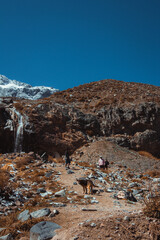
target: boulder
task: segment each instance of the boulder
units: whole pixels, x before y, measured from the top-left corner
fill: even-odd
[[[26,210],[22,212],[18,215],[17,219],[23,222],[31,218],[31,216],[29,212],[29,210]]]
[[[120,199],[125,199],[130,201],[137,202],[136,198],[135,198],[131,192],[121,191],[120,190],[117,194],[117,198]]]
[[[31,217],[36,218],[45,217],[43,216],[48,216],[50,213],[51,212],[49,208],[46,208],[42,209],[35,211],[31,213]]]
[[[62,227],[57,224],[52,222],[47,221],[43,221],[41,222],[40,222],[33,226],[30,230],[30,240],[48,240],[52,238],[56,235],[55,231],[56,229],[60,229]]]

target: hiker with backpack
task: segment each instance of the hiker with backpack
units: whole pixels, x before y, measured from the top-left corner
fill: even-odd
[[[68,151],[66,151],[65,154],[65,167],[69,169],[71,168],[69,167],[71,162],[71,159],[70,159]]]
[[[102,157],[101,155],[98,162],[99,167],[103,169],[105,169],[105,161]]]

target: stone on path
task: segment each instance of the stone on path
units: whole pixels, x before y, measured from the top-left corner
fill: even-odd
[[[65,190],[61,190],[61,191],[55,193],[55,197],[62,197],[66,195],[65,192]]]
[[[73,174],[74,172],[75,171],[69,170],[68,169],[67,174]]]
[[[35,211],[31,213],[31,217],[36,218],[45,217],[43,216],[48,216],[51,212],[49,208],[45,208],[43,209],[42,209]]]
[[[29,212],[29,210],[26,210],[24,211],[19,214],[17,219],[23,222],[31,218],[31,216]]]
[[[30,240],[48,240],[54,237],[57,234],[54,231],[61,228],[62,227],[57,224],[52,222],[47,221],[44,221],[40,222],[33,226],[30,230]]]
[[[4,236],[2,236],[1,235],[0,240],[13,240],[13,238],[11,234],[10,233]]]

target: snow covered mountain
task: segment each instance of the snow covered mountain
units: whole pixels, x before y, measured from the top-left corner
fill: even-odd
[[[40,86],[36,86],[34,87],[28,84],[14,80],[11,80],[6,77],[7,76],[1,75],[0,76],[0,97],[13,97],[29,99],[34,100],[47,97],[56,92],[60,90],[50,87]]]

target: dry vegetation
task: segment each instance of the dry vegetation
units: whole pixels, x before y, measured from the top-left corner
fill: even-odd
[[[85,111],[94,113],[96,109],[97,110],[105,106],[116,105],[116,106],[129,105],[134,103],[137,104],[141,102],[155,102],[160,104],[160,88],[152,85],[143,84],[139,83],[130,83],[110,79],[102,80],[97,82],[93,82],[69,89],[63,91],[57,92],[48,98],[40,99],[35,101],[27,100],[23,100],[15,103],[15,106],[19,111],[30,114],[36,114],[35,108],[41,105],[42,111],[44,105],[51,109],[54,102],[66,105],[67,104],[72,104],[76,107],[82,109]]]
[[[77,87],[63,91],[57,92],[48,99],[64,104],[69,103],[73,103],[77,107],[83,108],[93,112],[96,108],[96,110],[108,105],[125,105],[133,103],[146,102],[155,102],[160,103],[160,88],[155,86],[137,83],[127,83],[122,81],[118,81],[110,79],[106,80],[102,80],[97,82],[93,82],[88,84],[81,85]]]
[[[0,226],[6,227],[6,229],[5,229],[0,232],[0,236],[3,236],[8,234],[9,232],[12,235],[13,239],[19,239],[24,236],[26,237],[27,235],[29,238],[29,231],[33,225],[34,226],[37,223],[46,219],[44,218],[39,218],[37,219],[33,218],[28,220],[24,222],[17,220],[17,215],[18,217],[19,212],[15,212],[17,213],[11,213],[10,215],[3,217],[0,218]]]
[[[145,151],[139,151],[138,153],[142,156],[143,156],[156,160],[160,160],[159,158],[157,158],[150,153]]]
[[[160,195],[159,193],[155,193],[155,195],[152,191],[150,192],[151,196],[149,199],[146,199],[144,200],[145,204],[145,208],[143,210],[144,214],[149,217],[160,219]]]
[[[34,158],[33,160],[33,157],[29,156],[24,156],[20,157],[17,157],[15,161],[16,165],[17,168],[22,170],[22,168],[23,168],[27,165],[29,165],[32,161],[33,163]]]

